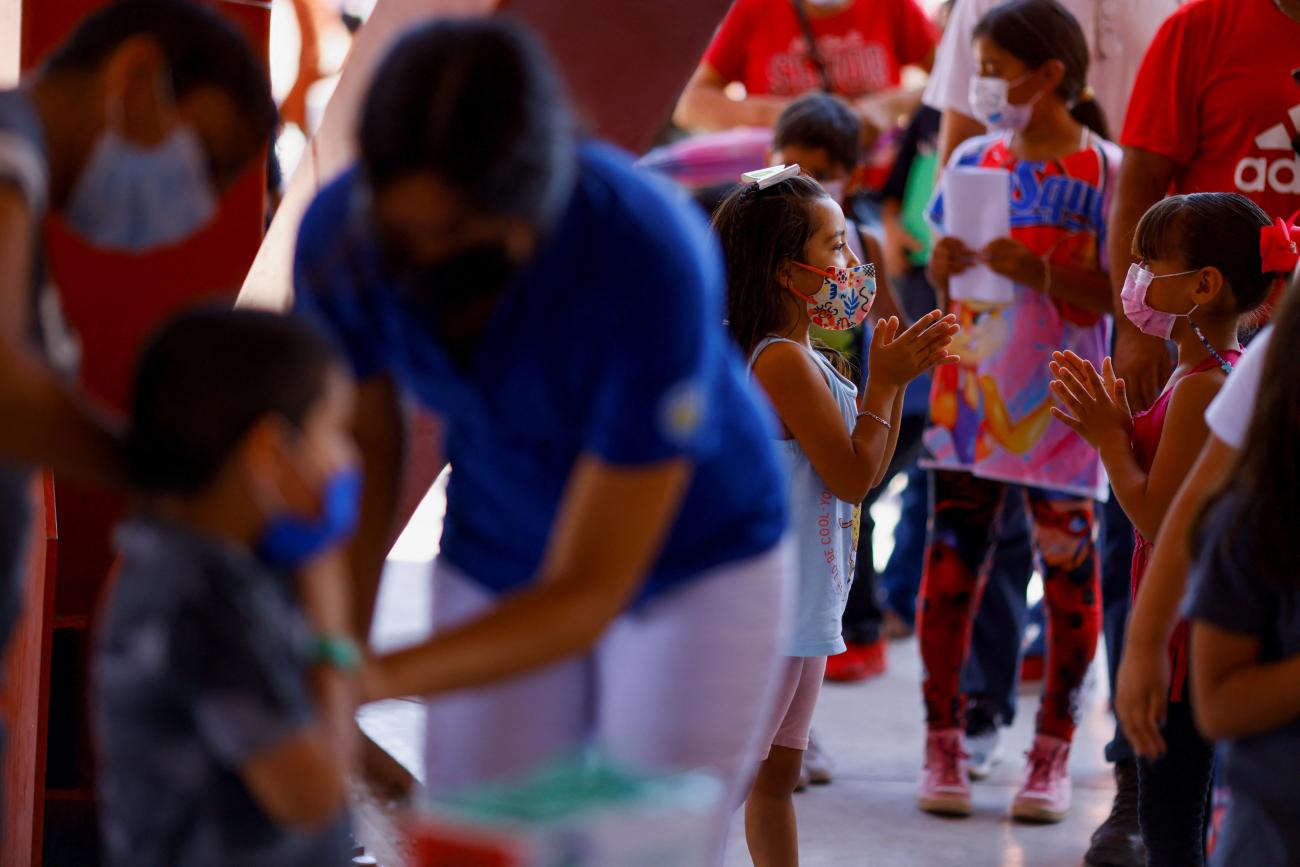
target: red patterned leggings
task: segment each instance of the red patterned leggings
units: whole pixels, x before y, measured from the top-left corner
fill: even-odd
[[[971,626],[987,576],[998,516],[1006,496],[1023,497],[1029,511],[1035,545],[1043,577],[1047,617],[1046,687],[1037,719],[1037,733],[1068,740],[1073,736],[1082,684],[1095,652],[1101,621],[1099,574],[1094,538],[1093,502],[1088,499],[977,478],[966,472],[934,472],[931,527],[918,613],[918,633],[924,669],[924,698],[929,729],[939,730],[963,727],[966,699],[960,691],[960,674],[970,644]]]

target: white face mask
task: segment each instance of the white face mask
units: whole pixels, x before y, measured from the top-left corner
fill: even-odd
[[[989,128],[1020,132],[1027,126],[1032,116],[1033,107],[1042,94],[1037,94],[1027,102],[1019,105],[1009,102],[1009,89],[1029,79],[1034,74],[1030,72],[1013,81],[991,76],[975,76],[970,81],[968,97],[975,118]]]
[[[826,181],[819,182],[827,196],[839,204],[843,204],[846,187],[846,181],[842,180]]]
[[[189,126],[179,125],[164,140],[154,147],[142,147],[131,142],[111,127],[102,132],[72,190],[64,215],[70,226],[94,245],[136,253],[182,240],[209,221],[217,209],[218,198],[208,174],[207,161],[200,138]]]

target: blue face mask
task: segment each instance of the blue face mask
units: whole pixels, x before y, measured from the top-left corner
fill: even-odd
[[[298,568],[332,547],[344,542],[355,529],[359,515],[362,486],[362,474],[357,468],[349,468],[335,473],[327,482],[323,494],[323,507],[320,516],[310,519],[289,515],[276,516],[269,521],[257,551],[262,559],[273,567],[288,570]]]
[[[208,174],[206,157],[198,135],[190,128],[181,124],[157,147],[136,146],[110,127],[101,134],[75,184],[63,215],[71,227],[94,245],[134,253],[181,241],[209,221],[216,211],[218,199]]]

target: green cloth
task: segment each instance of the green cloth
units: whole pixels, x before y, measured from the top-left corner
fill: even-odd
[[[706,867],[714,840],[714,820],[725,793],[721,781],[704,772],[692,772],[648,777],[615,764],[592,751],[584,751],[553,762],[523,777],[482,786],[430,800],[423,808],[424,842],[490,841],[505,851],[525,854],[522,863],[535,867]],[[419,816],[413,831],[421,839]]]
[[[938,161],[937,152],[919,152],[915,158],[909,172],[901,209],[901,224],[906,231],[926,245],[921,251],[909,254],[909,259],[913,265],[923,266],[928,260],[933,242],[931,229],[925,215],[934,191]]]
[[[663,776],[647,776],[627,770],[596,754],[583,752],[551,763],[522,778],[482,786],[437,798],[428,804],[434,812],[489,824],[538,826],[566,822],[611,809],[665,808],[710,811],[722,795],[720,783],[711,776],[699,773],[686,773]]]

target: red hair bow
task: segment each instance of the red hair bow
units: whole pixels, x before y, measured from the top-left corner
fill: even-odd
[[[1296,244],[1300,239],[1300,226],[1294,222],[1300,214],[1299,210],[1285,221],[1278,217],[1274,224],[1261,229],[1260,250],[1264,273],[1277,272],[1292,272],[1300,259],[1300,250]]]

